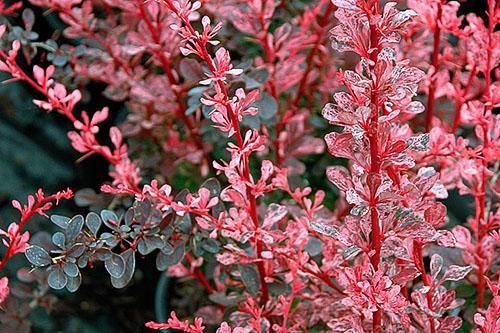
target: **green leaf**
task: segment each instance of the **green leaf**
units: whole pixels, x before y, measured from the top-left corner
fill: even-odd
[[[68,217],[57,215],[51,215],[50,220],[55,224],[61,228],[64,229],[66,229],[70,220],[70,218]]]
[[[203,188],[205,188],[209,190],[210,192],[210,197],[218,197],[221,191],[221,186],[219,181],[215,178],[211,178],[207,180],[200,186]]]
[[[112,285],[116,288],[123,288],[129,283],[132,278],[135,271],[135,253],[132,249],[128,249],[119,256],[124,260],[125,264],[125,270],[123,274],[118,278],[111,276],[111,281]]]
[[[64,273],[70,277],[74,278],[74,277],[78,276],[79,272],[79,270],[76,264],[72,262],[65,262],[63,265],[63,269]]]
[[[219,252],[220,250],[220,245],[218,241],[214,239],[210,238],[208,239],[206,239],[202,244],[202,248],[206,251],[210,253],[215,254]]]
[[[70,292],[72,293],[77,291],[79,288],[81,284],[82,278],[80,273],[79,271],[76,277],[68,277],[68,280],[66,285],[66,289]]]
[[[315,256],[321,254],[322,252],[322,242],[316,238],[314,237],[310,237],[308,242],[304,248],[304,250],[310,254],[311,256]]]
[[[41,247],[36,245],[33,245],[26,249],[25,254],[25,255],[29,262],[35,266],[40,267],[46,266],[52,263],[52,260],[50,256],[46,250]]]
[[[55,66],[61,67],[65,65],[68,61],[68,57],[64,54],[59,54],[55,56],[52,62]]]
[[[23,10],[22,17],[24,25],[26,30],[31,30],[35,21],[35,16],[32,10],[28,8],[27,8]]]
[[[48,277],[48,283],[51,288],[58,290],[62,289],[66,286],[68,279],[66,275],[61,268],[62,267],[56,266],[54,270],[51,271]]]
[[[184,258],[185,252],[185,245],[183,241],[179,240],[174,244],[174,248],[172,254],[167,254],[163,251],[159,251],[156,260],[156,266],[159,271],[164,271],[170,266],[174,265],[180,262]]]
[[[257,116],[247,116],[243,118],[242,124],[247,127],[254,129],[258,129],[260,127],[261,123],[261,122],[260,118],[256,115]]]
[[[185,215],[181,217],[177,216],[175,219],[174,223],[174,227],[184,234],[188,234],[190,231],[192,227],[190,215],[189,214],[185,214]]]
[[[352,245],[354,246],[350,246],[343,250],[343,257],[345,260],[349,260],[356,256],[361,250],[359,247]]]
[[[107,210],[102,210],[100,215],[103,222],[108,228],[112,229],[116,229],[118,225],[119,221],[118,217],[117,216],[114,212]]]
[[[94,205],[99,202],[99,197],[93,189],[88,188],[84,188],[84,189],[79,190],[75,193],[74,200],[76,205],[80,207],[87,207],[93,205]]]
[[[90,212],[86,217],[85,223],[87,227],[91,232],[94,236],[96,236],[100,227],[101,227],[102,223],[101,219],[100,219],[99,215],[93,212]]]
[[[238,301],[238,298],[234,296],[228,296],[221,292],[216,292],[218,293],[213,293],[208,296],[209,299],[213,302],[217,304],[224,305],[222,306],[228,307],[237,305]]]
[[[84,223],[84,219],[82,215],[77,215],[70,220],[66,229],[66,235],[68,242],[73,242],[80,233],[83,227]]]
[[[259,110],[259,117],[263,120],[269,120],[274,116],[277,114],[278,109],[278,105],[275,99],[269,94],[264,92],[257,101],[257,106]]]
[[[52,239],[53,244],[57,246],[62,249],[66,248],[65,247],[65,242],[66,238],[64,234],[61,232],[57,232],[53,234]]]
[[[251,90],[257,88],[261,86],[268,80],[269,76],[269,72],[264,68],[260,68],[258,69],[253,70],[247,75],[242,75],[242,79],[244,80],[246,87],[247,90]]]
[[[152,207],[151,203],[147,198],[146,200],[140,201],[135,202],[134,207],[134,218],[138,223],[143,224],[146,222],[150,215],[152,211]]]
[[[254,265],[248,264],[238,264],[238,269],[241,275],[242,280],[249,293],[255,296],[260,290],[260,285],[259,274]]]
[[[122,277],[125,272],[126,264],[124,258],[122,258],[122,256],[113,253],[105,262],[105,267],[109,274],[113,277],[118,279],[118,278]]]

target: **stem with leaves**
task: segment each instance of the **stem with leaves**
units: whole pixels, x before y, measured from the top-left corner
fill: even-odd
[[[29,239],[29,233],[27,232],[23,234],[22,233],[26,223],[32,219],[35,214],[38,214],[46,217],[46,213],[53,205],[53,201],[57,205],[61,199],[68,199],[73,196],[73,192],[69,188],[65,191],[59,192],[55,194],[47,196],[40,189],[34,196],[30,195],[28,198],[28,204],[23,206],[19,202],[14,200],[12,204],[15,208],[19,210],[21,214],[21,218],[18,224],[13,222],[7,233],[0,229],[1,234],[5,235],[10,239],[8,248],[0,263],[0,272],[8,261],[16,254],[24,251],[25,248]]]
[[[478,278],[477,287],[477,300],[478,308],[483,308],[484,302],[485,284],[485,270],[484,263],[485,259],[482,247],[483,239],[488,230],[487,223],[488,216],[487,213],[487,204],[486,195],[488,179],[488,160],[484,153],[489,150],[490,142],[488,124],[484,122],[479,124],[482,128],[483,138],[480,138],[482,141],[483,156],[481,160],[482,165],[481,180],[481,186],[479,191],[479,195],[475,198],[476,209],[475,222],[476,226],[475,231],[476,245],[475,254],[477,269],[476,273]],[[488,0],[488,15],[489,19],[488,28],[488,35],[486,67],[484,74],[485,76],[485,114],[491,113],[493,108],[493,102],[491,82],[492,60],[492,55],[496,46],[493,38],[495,29],[495,11],[496,1],[492,0]]]
[[[434,311],[432,296],[433,295],[432,284],[431,278],[429,276],[426,272],[424,263],[423,258],[423,242],[417,239],[413,241],[414,262],[417,268],[421,274],[423,283],[425,286],[431,288],[426,294],[427,305],[430,311]],[[435,333],[436,329],[434,319],[432,315],[428,314],[427,316],[430,324],[430,329],[431,333]]]
[[[432,126],[432,122],[434,110],[435,97],[436,87],[436,80],[439,67],[440,41],[441,32],[440,23],[441,18],[442,14],[442,10],[443,0],[439,0],[437,4],[437,12],[434,31],[433,38],[432,68],[433,74],[430,80],[427,109],[425,124],[425,128],[428,133]]]
[[[297,111],[300,101],[304,94],[307,87],[309,76],[313,68],[314,59],[323,41],[327,26],[332,14],[336,7],[331,1],[328,1],[328,4],[324,13],[322,17],[318,21],[318,30],[316,36],[316,40],[306,59],[306,69],[300,81],[298,89],[295,97],[292,103],[292,112]]]
[[[378,78],[372,74],[377,60],[380,49],[379,41],[380,37],[378,29],[376,25],[370,24],[370,46],[373,51],[370,55],[370,58],[373,62],[371,74],[371,95],[370,106],[371,110],[369,124],[368,134],[370,154],[370,173],[377,175],[380,173],[379,150],[378,138],[379,106]],[[379,218],[379,214],[377,209],[376,192],[370,192],[370,212],[371,228],[372,232],[371,237],[371,250],[373,254],[370,260],[375,270],[378,270],[382,240],[381,228]],[[381,329],[382,312],[379,308],[374,314],[373,319],[373,331],[376,332]],[[377,15],[379,11],[379,5],[377,0],[370,10],[369,15]]]
[[[179,85],[171,69],[171,61],[161,49],[152,51],[160,60],[163,69],[175,95],[178,103],[178,107],[175,111],[177,116],[183,121],[191,137],[199,149],[204,152],[205,160],[208,161],[208,158],[204,148],[202,139],[191,118],[185,114],[186,106],[182,92],[177,88]],[[137,4],[139,8],[140,14],[146,25],[150,33],[152,38],[156,45],[161,45],[161,30],[162,28],[158,22],[152,22],[143,0],[137,0]]]
[[[269,293],[267,283],[265,280],[266,276],[265,268],[263,263],[260,259],[263,248],[263,244],[259,234],[259,222],[257,212],[257,201],[255,196],[252,191],[250,186],[246,186],[246,192],[249,203],[248,211],[254,225],[255,231],[255,236],[257,260],[257,265],[259,273],[262,295],[262,301],[265,305],[269,299]],[[243,138],[240,127],[238,116],[234,111],[229,101],[229,97],[226,85],[221,79],[215,82],[222,93],[226,108],[230,117],[233,130],[236,139],[236,143],[240,150],[243,150],[244,146]],[[199,37],[195,37],[194,41],[202,59],[204,60],[211,73],[215,75],[217,71],[214,63],[214,59],[211,57],[207,48],[207,41]],[[181,14],[171,0],[163,0],[167,6],[182,22],[193,37],[199,35],[192,26],[188,18]],[[249,158],[248,154],[242,154],[243,177],[247,184],[252,183],[251,179],[249,165]]]
[[[456,133],[460,125],[462,108],[464,105],[466,101],[465,99],[471,87],[477,72],[477,66],[474,66],[469,75],[469,78],[465,87],[460,93],[459,98],[456,104],[455,108],[455,112],[453,124],[451,132]]]

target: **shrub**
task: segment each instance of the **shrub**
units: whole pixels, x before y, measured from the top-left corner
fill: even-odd
[[[112,206],[71,217],[52,215],[49,219],[61,229],[52,235],[52,245],[28,245],[29,233],[22,230],[34,214],[45,215],[52,203],[73,196],[70,190],[46,197],[41,190],[24,205],[14,202],[22,217],[2,233],[6,250],[0,268],[14,255],[22,252],[51,288],[77,291],[86,267],[103,263],[115,288],[124,288],[133,278],[137,256],[155,255],[157,269],[171,276],[197,279],[212,302],[193,323],[179,320],[174,311],[166,323],[147,322],[149,328],[203,332],[203,320],[220,325],[217,332],[288,332],[326,330],[336,332],[452,332],[461,329],[464,319],[479,332],[497,332],[499,305],[497,264],[499,233],[498,193],[499,119],[492,111],[498,104],[498,8],[493,0],[488,1],[488,24],[473,14],[458,16],[459,2],[407,0],[408,9],[399,9],[396,3],[368,0],[296,1],[208,1],[170,0],[152,1],[30,0],[32,4],[56,12],[65,24],[64,36],[79,43],[59,46],[54,40],[40,41],[32,30],[34,15],[29,9],[23,12],[24,27],[1,25],[0,69],[33,88],[37,96],[34,102],[42,110],[58,112],[75,127],[68,135],[72,145],[84,158],[97,153],[110,163],[110,180],[100,190],[115,197]],[[110,128],[108,138],[100,132],[111,111],[106,106],[95,112],[80,111],[82,88],[89,80],[104,83],[106,98],[125,103],[129,114],[123,125]],[[455,191],[474,200],[474,215],[452,226],[443,200]],[[183,167],[193,183],[207,178],[196,190],[173,188]],[[54,64],[25,71],[20,52],[29,63],[46,59]],[[473,286],[476,301],[457,298],[457,288]],[[9,288],[5,277],[0,280],[0,301],[9,302]],[[334,187],[330,189],[312,169],[320,167]],[[3,15],[10,15],[21,7],[0,6]],[[329,125],[316,116],[319,107]],[[155,150],[159,158],[153,160],[148,150]],[[318,135],[323,135],[329,158]],[[325,45],[329,35],[332,49]]]

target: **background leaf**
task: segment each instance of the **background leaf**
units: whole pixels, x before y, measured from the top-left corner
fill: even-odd
[[[260,291],[260,287],[259,274],[254,265],[248,264],[238,264],[238,269],[241,275],[242,280],[249,293],[255,296]]]

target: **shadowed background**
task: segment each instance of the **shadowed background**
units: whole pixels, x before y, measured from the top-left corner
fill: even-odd
[[[42,187],[47,194],[69,187],[76,189],[88,188],[98,190],[100,184],[107,180],[108,165],[101,157],[91,157],[77,163],[79,155],[72,148],[66,134],[71,127],[67,120],[53,112],[51,114],[38,110],[32,102],[33,97],[40,97],[24,84],[15,83],[0,86],[0,228],[5,229],[12,220],[18,219],[18,215],[9,204],[14,198],[24,203],[27,195]],[[154,318],[154,299],[159,272],[157,272],[152,258],[139,259],[137,272],[138,278],[133,285],[119,290],[112,288],[102,266],[87,271],[81,288],[75,295],[64,292],[55,292],[59,299],[50,315],[43,310],[33,312],[33,332],[144,332],[143,323]],[[102,94],[105,85],[90,83],[86,88],[90,97],[79,105],[78,109],[97,110],[106,105],[110,107],[112,117],[102,126],[104,134],[111,124],[116,124],[126,117],[125,105],[106,99]],[[42,40],[50,38],[55,32],[64,28],[54,14],[45,15],[39,8],[33,8],[26,2],[26,8],[32,8],[36,18],[33,30],[39,33]],[[452,193],[446,203],[448,207],[452,224],[463,221],[468,214],[468,204],[467,199]],[[474,12],[483,17],[486,6],[486,0],[469,0],[462,3],[460,14]],[[73,215],[77,213],[87,211],[70,202],[53,209],[52,213]],[[29,230],[33,233],[39,230],[51,230],[50,222],[38,217],[30,223]],[[11,274],[25,260],[23,256],[17,256],[12,264],[7,265]],[[178,294],[198,292],[192,286],[188,285],[181,290],[169,290]],[[325,177],[311,176],[312,187],[325,181]],[[21,17],[11,17],[10,21],[15,24]],[[189,304],[182,304],[182,300],[177,300],[178,304],[189,308]],[[309,165],[312,170],[316,161],[309,161]],[[71,42],[61,37],[58,42]],[[0,79],[5,79],[6,75],[0,74]]]

